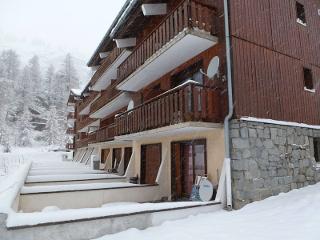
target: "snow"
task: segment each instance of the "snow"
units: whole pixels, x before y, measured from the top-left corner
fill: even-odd
[[[63,174],[61,175],[70,174],[80,173],[83,174],[93,174],[91,173],[98,174],[102,174],[106,173],[104,171],[96,170],[92,170],[88,168],[80,169],[62,169],[56,168],[58,169],[50,169],[44,170],[46,169],[31,170],[29,174],[30,176],[37,175],[58,175]]]
[[[60,209],[58,207],[54,206],[49,206],[45,207],[43,210],[42,208],[42,212],[50,212],[59,211]]]
[[[79,96],[82,94],[82,90],[80,89],[71,89],[71,91],[74,95]]]
[[[98,183],[80,184],[60,185],[40,186],[29,186],[31,187],[26,186],[22,187],[21,192],[23,194],[42,193],[51,192],[72,191],[94,190],[101,189],[119,188],[139,186],[140,185],[130,183],[120,182],[115,182],[113,183]]]
[[[79,174],[65,174],[67,175],[62,174],[60,175],[44,175],[28,176],[26,181],[27,183],[42,182],[47,182],[66,181],[86,180],[109,179],[112,178],[122,178],[124,177],[113,174],[85,174],[87,175]]]
[[[209,203],[197,202],[177,202],[155,203],[129,203],[125,202],[123,203],[119,202],[117,203],[106,204],[99,208],[70,209],[64,210],[57,210],[57,208],[53,206],[49,207],[49,211],[28,213],[14,213],[9,214],[7,221],[7,227],[30,226],[39,224],[50,223],[62,222],[75,220],[95,218],[104,217],[108,217],[117,215],[137,213],[141,212],[161,210],[178,208],[183,207],[190,207],[202,205],[206,205]]]
[[[37,165],[37,162],[56,162],[58,158],[62,160],[61,153],[47,152],[48,148],[14,148],[12,153],[1,153],[0,156],[0,204],[0,213],[9,213],[13,212],[12,205],[16,197],[19,193],[24,183],[30,168],[32,163],[32,165]]]
[[[203,240],[263,240],[278,239],[283,240],[287,239],[294,240],[319,240],[320,218],[320,184],[318,184],[298,190],[272,197],[263,201],[253,203],[248,205],[241,210],[229,212],[222,210],[217,212],[188,217],[187,219],[166,222],[159,226],[149,228],[145,230],[132,229],[112,235],[108,235],[97,240],[121,240],[125,239],[154,240],[190,240],[194,239]]]
[[[30,161],[26,161],[25,163],[21,164],[20,165],[18,169],[12,174],[9,174],[5,179],[0,182],[0,213],[7,213],[7,214],[13,211],[11,207],[15,199],[24,183],[24,181],[28,173],[31,163]]]
[[[315,93],[317,91],[314,89],[310,89],[306,87],[304,87],[304,90],[308,92]]]
[[[270,124],[280,125],[296,127],[306,128],[313,129],[320,129],[320,125],[310,125],[302,123],[293,122],[281,121],[269,119],[256,118],[252,117],[241,117],[240,120],[245,121],[254,122],[258,122]]]

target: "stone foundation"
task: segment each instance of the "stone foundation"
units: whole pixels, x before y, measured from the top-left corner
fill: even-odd
[[[313,139],[320,136],[320,130],[296,127],[235,120],[234,119],[231,123],[232,163],[231,161],[232,175],[232,182],[233,200],[234,208],[238,209],[251,202],[262,200],[268,197],[276,195],[282,192],[287,192],[291,190],[314,184],[320,180],[320,171],[315,160],[314,155]]]

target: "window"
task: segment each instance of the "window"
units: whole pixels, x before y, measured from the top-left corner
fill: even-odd
[[[190,66],[177,74],[176,74],[171,77],[171,88],[176,87],[180,85],[189,80],[192,80],[197,82],[201,84],[203,84],[203,75],[200,71],[203,65],[202,61],[200,61]]]
[[[304,78],[304,85],[306,90],[313,90],[314,88],[313,84],[313,80],[312,71],[311,70],[307,68],[303,68]]]
[[[297,19],[297,22],[301,24],[306,26],[307,25],[306,18],[305,9],[304,5],[298,2],[296,2]]]
[[[319,163],[320,163],[320,138],[314,138],[313,144],[314,142],[314,157],[316,162]]]
[[[142,145],[141,148],[141,169],[140,184],[155,184],[161,162],[161,155],[162,148],[161,144],[153,144],[149,145]]]

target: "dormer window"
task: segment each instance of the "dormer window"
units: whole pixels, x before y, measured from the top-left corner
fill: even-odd
[[[305,26],[307,25],[306,18],[305,8],[304,5],[298,2],[296,2],[296,6],[297,18],[297,22]]]

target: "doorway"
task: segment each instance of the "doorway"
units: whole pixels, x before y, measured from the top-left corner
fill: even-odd
[[[161,144],[152,144],[148,145],[142,145],[141,148],[141,169],[140,184],[155,184],[161,162]]]
[[[101,164],[105,164],[107,161],[108,155],[109,157],[110,149],[102,149],[101,152]]]
[[[118,171],[117,170],[119,166],[121,161],[122,149],[120,148],[115,148],[113,149],[112,160],[112,168],[114,171]]]
[[[125,174],[131,158],[133,152],[132,147],[126,147],[124,150],[124,174]]]
[[[206,139],[201,139],[197,140],[178,142],[173,142],[171,145],[171,191],[173,200],[178,200],[189,199],[191,194],[192,189],[196,176],[203,176],[207,174],[207,162],[206,143]]]

